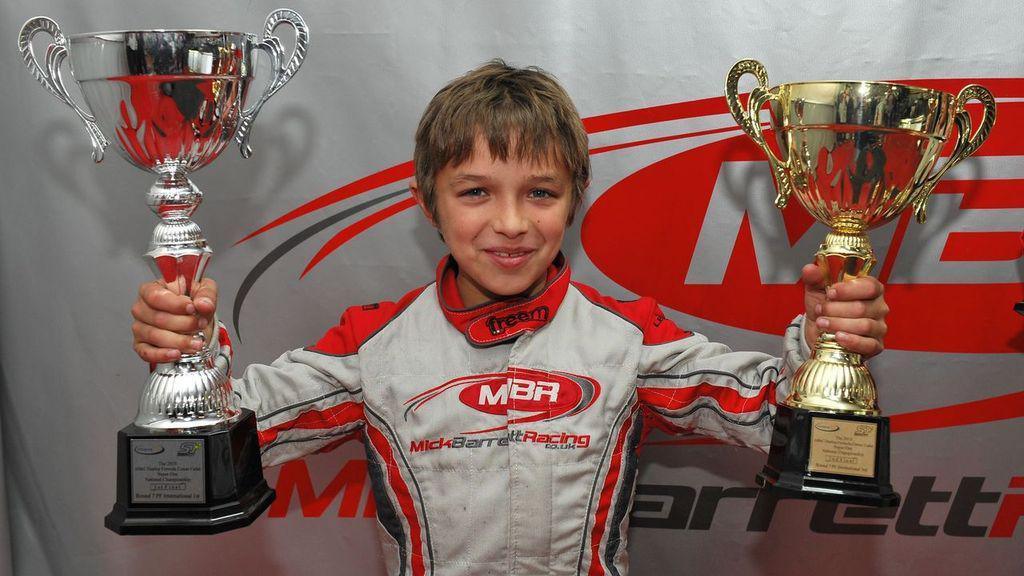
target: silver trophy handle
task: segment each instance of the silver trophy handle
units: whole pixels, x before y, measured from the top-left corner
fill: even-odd
[[[239,144],[242,157],[249,158],[252,154],[252,149],[249,143],[253,122],[265,102],[286,84],[299,69],[305,57],[309,42],[309,28],[301,16],[291,9],[282,8],[274,11],[267,18],[261,39],[257,46],[271,57],[271,70],[272,76],[263,93],[255,103],[241,112],[240,122],[236,134],[236,140]],[[291,25],[295,31],[295,47],[290,58],[285,65],[285,56],[282,41],[272,33],[282,22]]]
[[[97,163],[102,161],[105,148],[110,144],[95,122],[95,117],[74,102],[63,82],[60,68],[68,53],[67,40],[55,21],[47,17],[41,16],[28,20],[23,26],[19,35],[18,46],[26,65],[38,82],[52,94],[73,109],[84,123],[92,143],[92,158]],[[38,32],[45,32],[54,38],[47,48],[45,58],[45,68],[38,64],[32,46],[32,39]]]

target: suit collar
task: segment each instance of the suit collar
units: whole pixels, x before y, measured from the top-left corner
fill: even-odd
[[[437,291],[440,305],[447,320],[467,338],[471,344],[478,346],[488,346],[512,340],[527,331],[537,331],[553,319],[567,291],[570,281],[570,270],[563,254],[559,253],[549,268],[545,285],[537,295],[529,298],[514,298],[488,302],[466,309],[458,292],[456,281],[458,266],[450,255],[441,260],[437,270]]]

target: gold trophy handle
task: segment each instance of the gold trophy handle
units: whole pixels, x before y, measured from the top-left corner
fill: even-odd
[[[915,216],[919,223],[924,223],[926,219],[926,203],[936,185],[949,169],[974,153],[987,139],[996,120],[996,104],[994,96],[987,88],[976,84],[972,84],[963,88],[959,93],[956,100],[955,122],[958,130],[957,140],[952,155],[936,172],[925,179],[920,186],[921,191],[914,203]],[[983,104],[984,110],[983,118],[977,130],[972,132],[972,120],[966,109],[966,103],[971,100],[977,100]]]
[[[789,165],[778,157],[765,141],[760,120],[760,109],[770,100],[777,99],[777,95],[768,88],[767,72],[761,63],[752,59],[739,60],[730,70],[726,82],[726,98],[729,109],[735,121],[744,131],[762,150],[767,156],[778,185],[778,194],[774,202],[780,209],[785,207],[793,190],[788,171]],[[747,74],[752,74],[759,84],[751,92],[745,110],[740,101],[738,84],[741,77]]]
[[[753,140],[763,147],[764,143],[759,130],[755,131],[753,121],[739,100],[738,84],[741,77],[748,73],[754,75],[761,90],[768,88],[767,72],[761,63],[752,59],[744,59],[735,63],[728,73],[726,85],[726,98],[729,109],[736,122],[747,134]]]

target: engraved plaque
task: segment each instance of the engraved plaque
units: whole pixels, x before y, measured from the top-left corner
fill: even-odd
[[[172,438],[146,439],[134,438],[130,440],[131,452],[131,503],[205,503],[205,445],[203,438]]]
[[[810,472],[820,472],[873,478],[875,474],[875,461],[878,427],[876,423],[835,419],[831,418],[813,417],[811,429],[811,443],[807,469]]]

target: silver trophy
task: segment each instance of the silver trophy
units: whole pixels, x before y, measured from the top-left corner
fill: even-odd
[[[43,16],[25,22],[19,36],[19,49],[31,73],[48,91],[73,109],[82,121],[91,140],[93,160],[100,162],[110,141],[127,161],[158,176],[147,195],[148,206],[160,217],[146,254],[158,276],[187,296],[202,277],[212,253],[198,225],[190,219],[203,197],[188,175],[212,162],[233,140],[239,143],[243,157],[251,156],[249,141],[255,119],[265,102],[291,79],[303,62],[309,43],[309,29],[299,13],[283,8],[268,15],[262,35],[212,30],[138,30],[64,35],[55,21]],[[121,534],[214,533],[250,524],[275,498],[262,476],[253,412],[237,407],[228,375],[228,358],[211,348],[156,367],[143,391],[136,420],[118,434],[118,498],[106,522],[107,527]],[[272,76],[261,96],[249,108],[244,106],[259,52],[269,57]],[[73,78],[79,85],[87,106],[76,105],[63,82],[60,66],[69,57]],[[283,23],[295,29],[295,46],[289,58],[274,31]],[[33,50],[32,39],[41,32],[53,36],[41,63]]]

